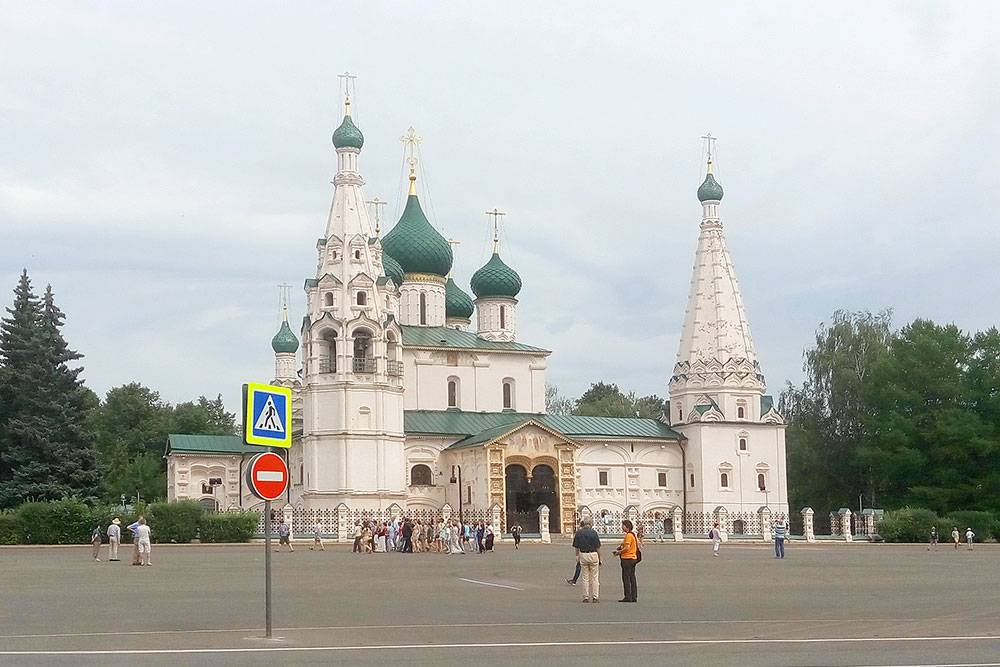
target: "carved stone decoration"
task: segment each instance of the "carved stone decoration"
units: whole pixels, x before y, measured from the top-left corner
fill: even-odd
[[[504,455],[505,445],[498,443],[494,443],[487,448],[487,457],[489,464],[489,504],[498,506],[502,508],[506,506],[504,468]]]
[[[559,465],[560,515],[562,534],[571,536],[575,530],[577,502],[577,474],[575,460],[576,447],[568,443],[563,443],[556,446]]]

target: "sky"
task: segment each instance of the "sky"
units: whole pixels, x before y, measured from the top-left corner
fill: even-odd
[[[273,377],[271,341],[280,321],[278,284],[291,283],[293,323],[304,313],[303,281],[315,272],[315,240],[325,229],[336,162],[330,136],[342,117],[338,72],[358,75],[353,114],[366,139],[360,162],[368,196],[387,199],[385,231],[398,219],[405,187],[400,137],[412,125],[423,139],[419,172],[425,212],[444,236],[457,239],[455,277],[464,286],[490,253],[488,208],[505,210],[502,256],[522,276],[518,340],[552,350],[547,379],[572,397],[600,379],[643,394],[666,395],[682,325],[701,212],[695,193],[704,172],[703,134],[718,136],[715,173],[727,192],[720,210],[760,359],[772,393],[802,378],[802,353],[834,311],[892,308],[899,326],[921,316],[975,331],[997,324],[1000,205],[1000,3],[626,3],[292,3],[27,3],[0,0],[0,304],[9,305],[19,271],[26,267],[39,292],[50,282],[67,317],[65,336],[84,356],[86,384],[99,393],[138,380],[172,403],[221,394],[235,411],[241,384]]]

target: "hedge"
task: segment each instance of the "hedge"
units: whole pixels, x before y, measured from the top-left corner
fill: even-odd
[[[976,535],[976,541],[988,541],[1000,536],[1000,524],[992,513],[979,511],[954,511],[943,517],[937,515],[934,511],[922,508],[906,508],[889,511],[878,525],[878,533],[888,542],[928,543],[931,526],[937,526],[940,542],[950,542],[952,527],[959,529],[961,542],[965,542],[965,529],[970,526]]]
[[[100,522],[99,512],[78,498],[67,498],[62,500],[50,502],[30,502],[20,505],[16,511],[25,544],[76,544],[89,542],[92,531]]]
[[[259,512],[241,511],[242,512],[207,513],[202,516],[200,527],[200,541],[204,543],[243,542],[248,542],[255,534],[259,518]]]
[[[164,543],[188,543],[197,537],[204,511],[200,503],[192,500],[169,503],[155,503],[150,505],[147,520],[152,530],[151,535],[153,542]]]
[[[12,545],[24,543],[24,536],[19,518],[15,512],[9,511],[0,511],[0,544],[7,545]]]
[[[997,519],[992,513],[983,511],[955,511],[949,513],[944,520],[946,528],[940,532],[948,534],[945,539],[950,540],[950,532],[952,527],[958,528],[961,537],[961,542],[965,542],[965,529],[971,527],[976,536],[975,541],[985,542],[1000,536]]]

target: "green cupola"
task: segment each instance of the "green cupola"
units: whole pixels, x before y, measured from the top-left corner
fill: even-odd
[[[515,298],[521,289],[522,283],[518,274],[503,262],[495,248],[492,256],[486,264],[473,274],[470,282],[473,293],[479,298],[499,297],[504,298]]]
[[[457,318],[465,320],[470,320],[474,312],[474,307],[470,296],[456,284],[453,278],[449,277],[446,284],[446,297],[445,302],[446,318]]]
[[[386,254],[383,249],[382,262],[384,275],[389,278],[391,278],[397,287],[401,286],[404,278],[404,272],[402,266],[390,255]]]
[[[699,201],[703,202],[708,201],[719,201],[723,198],[724,192],[723,188],[715,179],[712,172],[712,164],[709,160],[707,173],[703,182],[698,189],[697,194]]]
[[[359,128],[354,124],[350,114],[350,101],[345,101],[345,115],[341,125],[333,132],[332,139],[335,148],[354,148],[359,150],[363,147],[364,139],[363,135]]]
[[[272,340],[272,348],[275,353],[295,353],[299,346],[299,341],[291,330],[286,317],[283,321],[279,330]]]
[[[398,222],[382,241],[383,251],[393,257],[407,274],[413,273],[430,274],[445,278],[451,269],[453,257],[451,246],[445,238],[430,224],[422,210],[415,190],[415,176],[410,174],[410,190],[404,210]]]

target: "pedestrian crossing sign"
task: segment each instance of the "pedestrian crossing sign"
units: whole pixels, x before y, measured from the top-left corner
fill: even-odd
[[[291,446],[292,439],[291,428],[292,401],[290,388],[256,383],[244,384],[244,438],[245,444],[287,448]]]

